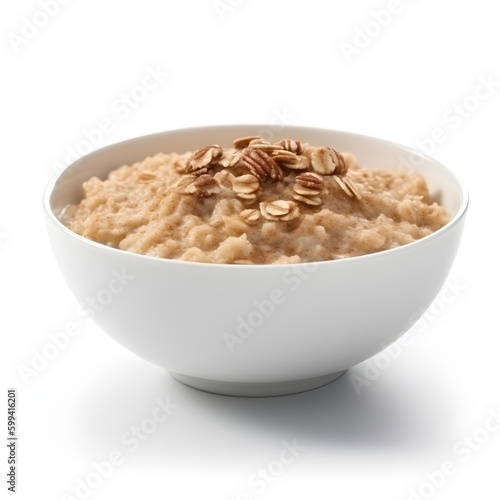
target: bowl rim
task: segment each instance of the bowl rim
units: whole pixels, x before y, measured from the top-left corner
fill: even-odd
[[[139,258],[162,265],[169,265],[194,266],[198,268],[213,269],[251,269],[274,268],[285,269],[289,267],[310,266],[343,265],[347,263],[386,258],[396,253],[412,249],[438,238],[458,225],[464,217],[468,209],[469,203],[469,194],[461,180],[455,173],[438,160],[412,147],[377,137],[338,129],[292,125],[283,125],[279,132],[306,130],[310,132],[331,132],[365,140],[375,141],[382,145],[399,149],[407,153],[416,155],[434,164],[451,176],[459,190],[461,197],[461,203],[455,215],[440,229],[416,241],[397,247],[368,254],[323,261],[294,263],[254,264],[237,265],[233,264],[195,262],[176,259],[169,259],[130,252],[105,245],[86,238],[72,231],[61,222],[51,208],[51,197],[58,181],[61,177],[74,168],[84,159],[97,155],[106,150],[114,149],[123,145],[172,133],[189,133],[240,127],[254,127],[258,129],[269,127],[265,124],[240,123],[242,124],[222,124],[171,129],[143,135],[116,142],[97,149],[80,157],[53,175],[47,183],[43,191],[42,200],[43,210],[47,219],[61,231],[98,251],[125,256],[135,259]]]

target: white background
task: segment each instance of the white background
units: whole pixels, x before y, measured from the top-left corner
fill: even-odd
[[[92,463],[106,460],[117,450],[124,459],[88,498],[196,498],[233,500],[239,498],[321,498],[406,500],[414,489],[429,499],[499,498],[500,432],[481,430],[490,413],[500,411],[498,347],[498,248],[497,244],[500,90],[498,19],[491,0],[422,0],[337,2],[307,1],[222,0],[217,11],[213,1],[107,0],[66,1],[41,28],[26,27],[29,20],[45,23],[39,1],[25,0],[4,4],[0,23],[2,72],[1,84],[2,170],[0,181],[0,268],[3,389],[18,388],[18,499],[82,498],[75,493],[78,478],[85,480],[93,470]],[[253,400],[221,397],[193,390],[171,379],[163,370],[132,355],[75,313],[76,304],[62,279],[48,244],[41,207],[41,192],[55,169],[63,167],[69,148],[81,147],[86,134],[104,119],[108,119],[108,131],[95,139],[95,147],[166,129],[220,123],[260,123],[276,127],[284,123],[342,129],[376,136],[420,148],[424,147],[459,175],[470,191],[471,203],[464,240],[451,273],[446,298],[410,332],[413,341],[357,394],[349,376],[319,390],[295,396]],[[157,400],[169,397],[179,408],[134,451],[122,444],[120,436],[152,415]],[[76,321],[82,332],[37,374],[23,378],[18,370],[70,323]],[[285,441],[306,448],[264,488],[248,482],[260,469],[275,468]],[[144,80],[148,67],[164,73],[155,89],[134,92],[142,100],[123,107],[122,98]],[[454,471],[439,488],[425,485],[427,475],[439,469],[448,460]],[[470,434],[482,442],[468,453],[458,442]],[[479,89],[481,100],[473,98],[481,79],[493,81],[489,91]],[[375,21],[375,13],[390,7],[397,12]],[[349,373],[363,376],[370,362],[355,367]],[[436,127],[442,130],[439,145],[429,142]],[[7,449],[3,446],[1,471],[7,470]],[[462,118],[454,106],[467,107]]]

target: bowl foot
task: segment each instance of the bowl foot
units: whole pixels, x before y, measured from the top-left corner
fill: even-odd
[[[343,370],[326,375],[311,378],[288,381],[263,383],[230,382],[206,379],[181,374],[173,372],[169,372],[171,376],[188,386],[204,391],[223,395],[247,397],[261,397],[280,396],[308,391],[323,386],[332,382],[344,374],[348,370]]]

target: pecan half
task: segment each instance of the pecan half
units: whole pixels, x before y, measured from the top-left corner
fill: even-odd
[[[312,172],[306,172],[299,175],[295,178],[294,193],[293,198],[296,200],[312,206],[319,206],[322,202],[321,198],[318,196],[324,187],[324,181],[322,177]]]
[[[268,220],[277,221],[279,220],[284,221],[289,221],[297,218],[300,214],[298,206],[295,202],[292,201],[280,200],[269,202],[261,202],[259,206],[261,214]]]
[[[312,152],[310,159],[314,171],[320,174],[327,175],[335,174],[340,175],[344,175],[347,171],[347,166],[343,157],[339,152],[332,148],[326,147],[321,147]]]
[[[304,151],[303,145],[302,145],[301,141],[297,141],[289,139],[284,139],[278,142],[278,144],[282,146],[286,151],[289,151],[294,153],[298,155],[301,155]]]
[[[187,173],[193,173],[196,175],[200,175],[205,173],[208,171],[208,167],[217,163],[223,155],[223,148],[218,145],[209,145],[194,152],[187,163],[186,170]]]
[[[254,176],[261,180],[263,180],[269,177],[273,180],[282,180],[284,176],[283,172],[279,166],[273,158],[261,150],[259,149],[247,149],[241,157],[239,164],[247,167]]]
[[[324,188],[324,182],[323,178],[319,175],[312,172],[306,172],[299,175],[295,178],[296,184],[304,188],[315,190],[319,192]]]
[[[187,194],[191,194],[195,195],[200,198],[206,198],[220,193],[220,187],[216,179],[212,176],[208,174],[203,174],[198,177],[190,184],[185,188],[184,193]]]

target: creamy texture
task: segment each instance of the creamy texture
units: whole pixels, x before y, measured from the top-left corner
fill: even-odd
[[[214,147],[200,150],[194,154],[160,153],[132,165],[117,168],[104,180],[93,177],[83,184],[83,197],[80,203],[66,208],[61,219],[73,231],[96,242],[127,251],[163,258],[212,263],[258,264],[324,261],[372,253],[411,243],[428,235],[445,225],[449,219],[447,211],[432,200],[423,177],[416,173],[412,173],[360,168],[352,154],[303,145],[298,149],[281,141],[284,148],[266,152],[273,160],[269,160],[261,153],[255,157],[264,167],[255,166],[251,155],[242,159],[242,155],[252,150],[252,143],[234,141],[239,149]],[[256,150],[264,142],[253,138]],[[290,153],[295,154],[300,160],[295,160]]]

